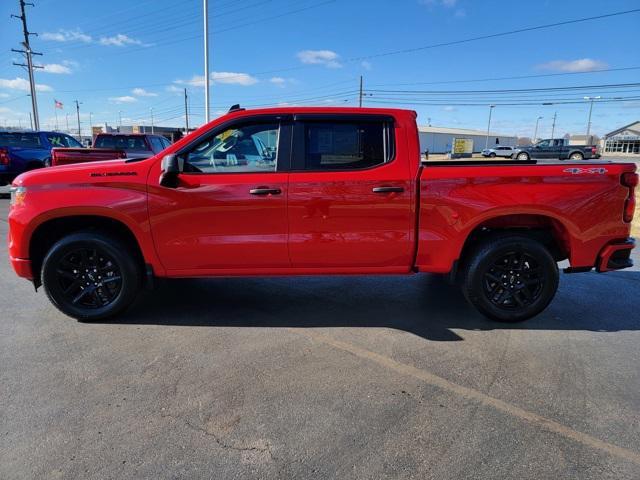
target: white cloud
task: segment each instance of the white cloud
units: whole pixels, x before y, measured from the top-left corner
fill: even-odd
[[[361,66],[366,70],[370,70],[372,69],[372,65],[368,60],[367,62],[366,60],[361,62]]]
[[[61,42],[78,41],[86,43],[90,43],[92,40],[92,36],[85,34],[79,29],[71,30],[60,29],[56,32],[44,32],[38,37],[45,40]]]
[[[67,66],[62,64],[58,64],[52,63],[54,64],[45,64],[44,67],[43,71],[47,73],[58,74],[70,74],[72,73],[71,69]]]
[[[448,8],[452,8],[456,6],[457,2],[457,0],[419,0],[418,4],[419,3],[423,5],[433,6],[437,6],[440,5]]]
[[[110,102],[118,104],[128,103],[132,103],[137,102],[136,98],[132,96],[121,96],[117,97],[110,97],[109,100]]]
[[[2,92],[0,92],[0,98],[9,98],[10,96],[9,94]]]
[[[29,81],[23,78],[17,77],[14,79],[4,79],[0,78],[0,88],[5,88],[24,91],[29,92],[30,90]],[[43,84],[36,84],[36,90],[44,92],[47,91],[54,91],[50,86]]]
[[[258,82],[258,79],[250,75],[245,73],[223,72],[212,72],[211,77],[212,81],[217,83],[230,84],[236,84],[245,86],[252,85]]]
[[[111,46],[115,46],[120,47],[128,45],[145,45],[140,40],[134,39],[124,34],[118,34],[113,36],[107,37],[101,37],[99,41],[100,45]]]
[[[274,84],[283,88],[286,82],[286,79],[282,77],[271,77],[269,81]]]
[[[158,96],[158,94],[153,92],[149,92],[142,88],[135,88],[132,90],[132,94],[139,97],[154,97]]]
[[[338,60],[339,56],[336,52],[329,50],[304,50],[297,53],[297,57],[303,64],[319,64],[324,65],[329,68],[338,68],[343,67]]]
[[[249,86],[258,82],[258,79],[246,73],[228,72],[212,72],[210,75],[210,81],[214,83],[223,84],[232,84],[244,86]],[[188,80],[177,80],[173,83],[187,85],[193,87],[203,88],[205,84],[205,77],[200,75],[196,75]]]
[[[442,109],[447,112],[454,112],[458,110],[453,106],[444,106]]]
[[[609,65],[604,62],[587,58],[566,61],[568,60],[557,60],[548,62],[537,66],[538,69],[565,72],[587,72],[597,70],[606,69]]]
[[[466,10],[463,8],[457,8],[454,14],[455,17],[461,18],[466,17]]]
[[[183,91],[183,89],[175,86],[176,85],[171,85],[167,87],[166,86],[166,91],[174,93],[178,93],[178,92],[182,93]]]

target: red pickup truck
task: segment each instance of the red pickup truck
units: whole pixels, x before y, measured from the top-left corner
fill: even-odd
[[[467,299],[484,315],[500,321],[520,321],[538,314],[550,303],[558,287],[558,261],[569,259],[568,272],[605,271],[631,267],[630,251],[635,245],[629,234],[635,206],[634,189],[638,182],[635,165],[604,162],[566,162],[542,165],[532,161],[421,162],[415,112],[395,109],[341,108],[279,108],[248,111],[238,109],[204,126],[153,157],[64,166],[24,173],[14,181],[9,219],[9,255],[15,272],[41,286],[59,310],[81,320],[96,320],[120,313],[131,303],[141,287],[155,277],[180,277],[345,274],[411,274],[425,271],[447,274],[461,285]]]

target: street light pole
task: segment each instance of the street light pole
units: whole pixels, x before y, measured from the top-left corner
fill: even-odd
[[[542,116],[538,116],[536,121],[535,128],[534,137],[533,135],[532,143],[536,143],[535,142],[537,138],[537,135],[539,120],[543,118]]]
[[[151,133],[154,134],[154,124],[153,111],[153,107],[150,108],[151,122]]]
[[[588,118],[586,138],[586,141],[589,142],[588,138],[590,134],[592,112],[594,101],[599,99],[602,97],[600,96],[590,97],[586,96],[585,95],[584,100],[590,101],[590,105]]]
[[[208,0],[203,0],[204,20],[204,70],[205,92],[205,123],[210,122],[210,107],[209,88],[210,84],[209,73],[209,39],[208,16]]]
[[[77,101],[79,100],[75,100],[77,115],[77,119],[78,133],[79,141],[82,142],[81,128],[80,119],[79,106],[80,102]]]
[[[492,112],[493,108],[495,108],[495,105],[489,105],[489,114],[486,139],[485,145],[485,149],[489,148],[488,147],[488,143],[489,139],[490,128]]]

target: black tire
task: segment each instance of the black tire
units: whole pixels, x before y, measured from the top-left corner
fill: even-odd
[[[496,157],[496,153],[495,152],[491,152],[489,156],[492,158],[495,158]]]
[[[44,258],[41,273],[41,280],[48,298],[64,314],[82,321],[94,321],[114,316],[125,310],[134,300],[140,288],[141,282],[141,271],[134,255],[129,247],[117,238],[99,232],[83,231],[66,236],[53,245]]]
[[[511,234],[503,236],[494,236],[479,244],[469,257],[463,270],[462,289],[466,299],[483,314],[491,319],[502,322],[516,322],[528,319],[542,312],[552,300],[557,290],[559,277],[557,263],[547,249],[539,242],[525,236]]]
[[[47,168],[50,167],[51,167],[51,158],[45,158],[47,159],[43,160],[43,167]]]
[[[530,158],[529,154],[525,152],[521,152],[516,155],[516,159],[518,160],[525,161],[529,160]]]
[[[573,152],[569,157],[570,160],[584,160],[584,156],[582,153],[578,152]]]

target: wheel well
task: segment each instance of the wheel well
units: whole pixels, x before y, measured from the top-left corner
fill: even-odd
[[[570,257],[570,248],[568,232],[562,223],[552,218],[542,215],[521,214],[523,215],[508,215],[494,218],[486,221],[476,227],[468,236],[461,251],[458,263],[463,264],[478,244],[492,237],[508,234],[516,234],[523,235],[538,241],[546,247],[556,261],[561,261]]]
[[[130,247],[140,267],[144,273],[144,258],[136,238],[129,228],[123,222],[106,217],[84,215],[58,218],[47,221],[37,227],[30,238],[29,253],[31,261],[34,282],[38,287],[40,283],[40,272],[45,255],[55,243],[67,235],[80,231],[93,231],[107,234],[116,237]]]
[[[25,166],[25,171],[35,170],[36,169],[43,168],[44,166],[44,161],[32,160],[28,162],[27,162]]]

